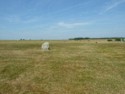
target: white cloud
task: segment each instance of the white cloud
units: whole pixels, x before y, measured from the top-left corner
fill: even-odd
[[[113,0],[113,2],[107,5],[104,10],[99,14],[101,14],[105,13],[113,9],[114,8],[118,7],[120,4],[125,3],[125,0]]]
[[[12,22],[19,22],[20,20],[20,18],[16,16],[7,16],[9,17],[5,17],[4,19],[9,22],[11,23]]]
[[[21,18],[23,17],[12,15],[14,16],[9,16],[4,18],[5,20],[11,23],[30,23],[38,21],[38,18],[37,17],[24,19],[25,18]]]
[[[76,23],[69,23],[59,22],[57,25],[61,27],[69,28],[73,28],[81,26],[83,26],[91,24],[91,23],[86,22]]]

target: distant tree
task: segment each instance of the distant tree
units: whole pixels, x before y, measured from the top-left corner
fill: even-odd
[[[86,38],[81,37],[77,37],[75,38],[71,38],[68,40],[82,40],[91,39],[88,37],[84,37]]]
[[[83,38],[81,37],[77,37],[79,38],[74,38],[74,40],[83,40]]]
[[[26,40],[24,39],[19,39],[22,40]]]
[[[109,41],[109,42],[114,40],[111,39],[106,40]]]
[[[91,39],[89,37],[85,37],[84,39]]]
[[[116,38],[115,41],[121,41],[121,38]]]

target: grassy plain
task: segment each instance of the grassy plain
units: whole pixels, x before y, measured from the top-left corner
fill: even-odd
[[[45,41],[0,41],[0,94],[125,94],[125,43],[118,43],[112,42],[100,41],[96,44],[95,41],[65,41],[61,40],[63,41],[49,41],[50,43],[51,50],[46,52],[42,51],[41,48],[41,44]]]

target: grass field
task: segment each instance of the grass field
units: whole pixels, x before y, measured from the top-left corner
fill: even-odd
[[[89,41],[49,41],[50,43],[51,50],[46,52],[42,51],[41,48],[41,44],[45,41],[0,41],[0,94],[125,94],[125,43],[116,43],[103,41],[103,42],[100,41],[97,43]]]

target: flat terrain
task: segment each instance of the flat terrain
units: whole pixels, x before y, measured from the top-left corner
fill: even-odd
[[[100,41],[97,43],[94,41],[65,41],[61,40],[63,41],[49,41],[50,43],[51,50],[46,52],[45,52],[41,50],[41,44],[45,41],[0,41],[0,94],[125,94],[125,43],[118,43],[112,42]]]

